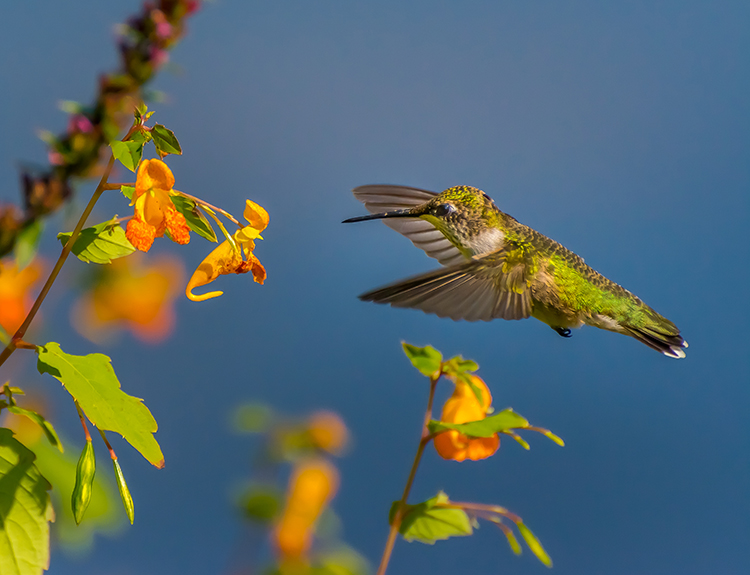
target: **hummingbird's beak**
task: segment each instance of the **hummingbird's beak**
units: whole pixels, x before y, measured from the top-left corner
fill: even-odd
[[[406,209],[402,209],[385,212],[350,218],[343,221],[342,223],[350,223],[378,219],[401,217],[410,217],[414,218],[419,216],[413,214],[413,208],[408,208]]]

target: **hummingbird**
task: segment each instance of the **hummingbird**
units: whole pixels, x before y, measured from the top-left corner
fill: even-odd
[[[343,224],[383,218],[385,224],[405,236],[445,267],[391,284],[360,295],[358,299],[403,308],[411,308],[455,320],[488,321],[495,319],[517,320],[533,317],[547,324],[563,337],[571,337],[571,328],[578,328],[585,324],[632,337],[669,357],[684,358],[687,345],[676,325],[655,311],[633,294],[586,265],[581,257],[500,210],[489,196],[479,189],[468,186],[451,187],[440,193],[410,187],[391,185],[364,185],[352,191],[371,214],[344,220]]]

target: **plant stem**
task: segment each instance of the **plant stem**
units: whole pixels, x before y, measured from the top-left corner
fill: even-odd
[[[56,279],[95,204],[105,189],[107,179],[112,169],[115,157],[111,156],[100,181],[89,202],[83,212],[69,240],[63,248],[60,256],[57,261],[40,293],[26,317],[24,321],[0,355],[0,366],[7,360],[17,347],[17,342],[23,339],[25,334]]]
[[[400,501],[393,518],[384,551],[378,568],[377,575],[384,575],[386,571],[392,552],[403,518],[403,514],[407,504],[407,500],[419,465],[426,445],[432,440],[433,436],[429,433],[428,424],[432,417],[432,409],[436,384],[442,373],[438,372],[437,376],[430,377],[430,389],[427,407],[423,424],[421,437],[415,457]]]
[[[84,430],[86,442],[91,442],[91,436],[87,425],[85,419],[85,417],[81,408],[78,401],[74,399],[75,406],[77,410],[78,414]]]

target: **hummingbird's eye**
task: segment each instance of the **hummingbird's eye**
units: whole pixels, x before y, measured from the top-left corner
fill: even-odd
[[[451,204],[449,203],[440,204],[435,207],[433,212],[436,217],[443,217],[451,213],[455,212],[456,208]]]

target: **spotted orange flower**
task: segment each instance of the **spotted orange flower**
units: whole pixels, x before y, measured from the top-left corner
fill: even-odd
[[[489,389],[483,380],[477,376],[471,375],[472,382],[481,391],[481,403],[477,398],[471,387],[465,382],[458,380],[454,380],[455,388],[453,395],[444,404],[440,421],[459,424],[484,419],[491,406],[492,398]],[[471,438],[454,430],[449,430],[439,434],[433,439],[436,450],[441,457],[458,461],[462,461],[466,459],[477,460],[487,458],[496,452],[499,447],[500,440],[497,434],[487,438]]]
[[[138,169],[135,189],[131,204],[135,206],[133,218],[128,222],[126,230],[126,237],[135,248],[145,252],[150,249],[156,237],[162,237],[167,230],[171,239],[179,244],[186,244],[190,242],[189,227],[184,216],[176,210],[170,198],[174,192],[173,188],[175,180],[171,170],[163,161],[156,159],[142,161]]]
[[[316,523],[324,508],[336,493],[339,481],[338,472],[333,465],[322,459],[315,459],[305,461],[297,465],[290,478],[286,506],[272,535],[272,539],[282,562],[304,560],[311,546]]]
[[[93,341],[100,341],[117,328],[129,329],[137,338],[147,342],[163,341],[173,331],[175,320],[173,302],[184,279],[184,268],[178,259],[161,255],[149,263],[134,255],[112,261],[111,265],[104,267],[96,285],[79,300],[72,310],[72,323],[80,333]]]
[[[200,294],[191,293],[193,289],[210,283],[221,275],[233,273],[239,274],[252,272],[255,282],[263,284],[266,277],[266,271],[253,252],[255,248],[254,239],[262,239],[260,233],[268,226],[269,216],[265,209],[250,200],[246,200],[246,206],[243,215],[249,224],[236,232],[233,236],[238,249],[236,249],[226,240],[211,252],[198,267],[190,279],[186,288],[186,296],[193,301],[202,301],[220,296],[223,292],[217,291]]]
[[[33,302],[30,290],[39,279],[42,267],[38,261],[34,261],[20,271],[14,262],[0,262],[0,325],[10,336],[20,327]]]

